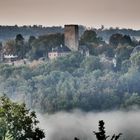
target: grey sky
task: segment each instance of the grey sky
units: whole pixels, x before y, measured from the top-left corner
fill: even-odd
[[[111,26],[116,27],[122,27],[129,28],[140,29],[140,0],[0,0],[0,24],[5,25],[3,24],[10,25],[14,25],[16,24],[21,25],[26,24],[24,25],[35,24],[41,24],[47,26],[57,25],[72,24],[77,23],[75,24],[80,24],[85,25],[91,27],[99,27],[104,24],[106,28]]]

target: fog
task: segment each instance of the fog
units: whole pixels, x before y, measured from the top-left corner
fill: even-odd
[[[47,115],[41,116],[43,115],[38,115],[38,117],[40,121],[40,127],[43,128],[46,134],[46,140],[73,140],[75,136],[76,137],[80,138],[80,140],[96,140],[96,138],[94,134],[93,135],[93,131],[98,131],[98,121],[100,120],[104,120],[105,124],[106,134],[111,136],[115,133],[116,134],[123,133],[123,134],[120,139],[121,140],[136,140],[140,139],[140,111],[132,111],[126,112],[116,111],[112,112],[92,113],[85,113],[78,110],[68,113],[64,112],[60,112],[52,115]]]

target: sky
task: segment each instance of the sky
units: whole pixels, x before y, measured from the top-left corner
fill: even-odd
[[[103,25],[107,28],[111,27],[130,28],[136,29],[140,29],[140,0],[0,0],[0,25],[34,25],[34,24],[38,25],[49,26],[62,26],[66,24],[77,24],[84,25],[88,27],[92,27],[99,28]]]

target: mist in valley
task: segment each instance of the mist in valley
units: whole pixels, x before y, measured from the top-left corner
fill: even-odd
[[[77,110],[67,113],[69,112],[59,112],[55,114],[49,115],[38,115],[40,121],[40,125],[43,130],[45,131],[47,140],[71,140],[75,138],[73,137],[77,137],[81,140],[96,140],[96,138],[93,132],[94,131],[98,131],[98,124],[99,120],[104,120],[105,124],[106,136],[110,135],[110,136],[109,140],[113,134],[119,135],[117,134],[122,133],[124,134],[120,137],[120,140],[136,140],[140,139],[140,115],[140,111],[133,111],[125,112],[121,111],[103,112],[97,113],[91,112],[87,113]]]

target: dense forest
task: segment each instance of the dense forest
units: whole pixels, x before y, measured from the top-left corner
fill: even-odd
[[[1,92],[16,100],[25,101],[29,108],[33,108],[43,113],[50,112],[56,112],[62,110],[71,110],[75,108],[80,108],[86,111],[97,111],[117,109],[130,109],[134,107],[139,107],[140,103],[140,89],[139,85],[140,79],[140,70],[139,66],[140,60],[140,53],[137,54],[122,62],[121,69],[117,71],[112,69],[105,68],[99,60],[99,56],[95,56],[85,57],[78,53],[73,53],[65,57],[63,57],[56,60],[51,61],[47,61],[42,64],[35,66],[30,67],[28,66],[23,66],[17,67],[8,65],[0,64],[0,88]]]

